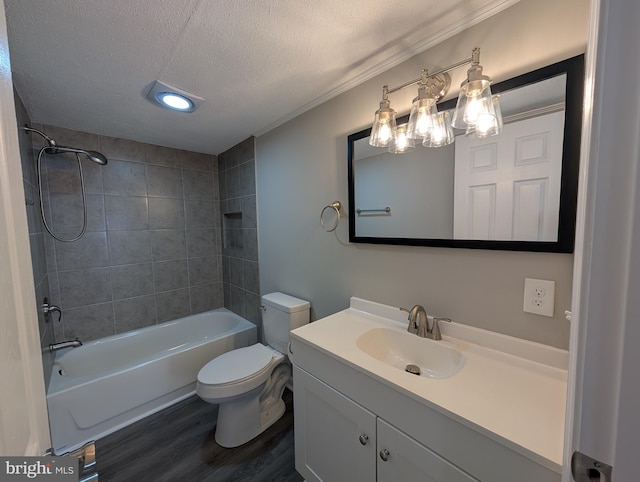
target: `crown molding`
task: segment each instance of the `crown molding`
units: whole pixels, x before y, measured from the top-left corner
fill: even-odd
[[[462,18],[445,28],[394,54],[387,59],[369,68],[310,102],[300,107],[254,133],[256,137],[261,136],[319,105],[361,84],[415,56],[467,29],[519,2],[521,0],[494,0],[480,9]]]

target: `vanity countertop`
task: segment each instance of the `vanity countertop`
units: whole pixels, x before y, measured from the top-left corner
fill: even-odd
[[[292,340],[308,345],[413,398],[424,404],[498,440],[503,444],[540,462],[559,473],[562,467],[567,377],[567,351],[455,323],[440,323],[444,340],[430,343],[442,343],[459,351],[467,358],[460,372],[448,378],[441,379],[420,377],[398,370],[368,355],[355,347],[358,336],[377,326],[406,332],[406,314],[396,308],[352,297],[350,308],[299,328],[291,332]]]

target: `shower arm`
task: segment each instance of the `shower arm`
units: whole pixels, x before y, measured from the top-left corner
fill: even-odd
[[[48,142],[50,147],[56,147],[57,145],[55,141],[43,132],[37,129],[27,126],[22,126],[19,128],[28,132],[33,132],[38,134],[42,137]]]

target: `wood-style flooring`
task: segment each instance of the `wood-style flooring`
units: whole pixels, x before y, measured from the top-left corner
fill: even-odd
[[[304,480],[294,469],[293,403],[292,392],[285,390],[286,411],[282,418],[259,436],[241,447],[229,449],[219,446],[214,439],[215,426],[214,407],[194,396],[97,441],[96,446],[97,469],[100,482],[223,482],[231,481],[298,482]]]

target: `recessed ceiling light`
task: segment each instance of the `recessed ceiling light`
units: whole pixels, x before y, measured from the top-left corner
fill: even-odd
[[[195,111],[205,100],[200,97],[172,86],[160,81],[155,81],[146,96],[149,100],[167,109],[190,113]]]
[[[162,92],[155,95],[157,101],[170,108],[183,111],[188,110],[193,108],[193,104],[190,100],[185,97],[175,93],[171,92]]]

